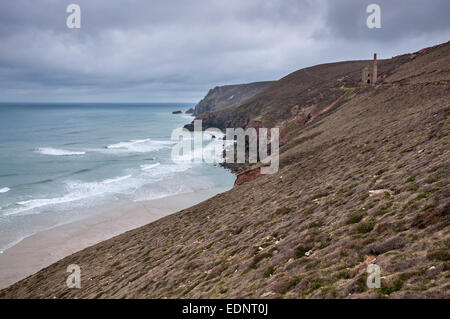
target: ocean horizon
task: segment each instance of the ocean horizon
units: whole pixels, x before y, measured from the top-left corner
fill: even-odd
[[[234,175],[219,166],[203,163],[191,163],[175,164],[171,158],[171,149],[176,142],[171,140],[171,131],[192,121],[193,117],[184,113],[193,103],[56,103],[25,103],[14,102],[0,104],[0,251],[7,249],[23,239],[36,233],[50,228],[94,215],[99,207],[112,201],[144,201],[216,187],[233,187]],[[176,110],[182,110],[183,114],[171,114]]]

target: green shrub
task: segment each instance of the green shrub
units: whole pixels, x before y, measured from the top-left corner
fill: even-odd
[[[362,234],[366,234],[372,231],[375,225],[376,224],[372,221],[368,221],[366,222],[360,223],[357,228],[358,233]]]
[[[295,250],[295,258],[301,258],[305,256],[305,253],[309,251],[310,249],[310,248],[303,246],[298,246]]]
[[[363,216],[363,215],[358,213],[354,213],[350,215],[347,221],[347,224],[354,224],[358,223],[362,220]]]
[[[437,249],[439,250],[435,250],[427,254],[427,258],[431,260],[444,261],[449,261],[450,259],[450,255],[448,250],[446,249]]]
[[[313,196],[312,200],[313,200],[325,197],[329,195],[329,193],[325,192],[326,193],[321,193],[317,194],[314,196]]]
[[[271,266],[267,268],[264,274],[264,277],[266,278],[270,277],[273,274],[275,270],[273,266]]]
[[[401,290],[401,289],[403,286],[404,280],[401,278],[395,279],[392,283],[383,285],[383,283],[379,289],[380,292],[385,295],[389,295],[397,291]]]

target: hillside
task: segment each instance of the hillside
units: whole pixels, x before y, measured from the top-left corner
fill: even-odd
[[[346,93],[345,89],[359,86],[361,79],[361,69],[373,62],[369,60],[363,61],[351,61],[323,64],[299,70],[286,76],[262,92],[238,105],[234,105],[203,114],[197,118],[204,121],[206,127],[257,127],[261,126],[268,127],[282,124],[283,121],[296,115],[301,116],[304,121],[308,116],[316,114]],[[378,70],[379,80],[384,79],[393,72],[396,68],[412,59],[412,55],[404,55],[387,60],[380,60]]]
[[[220,109],[226,107],[240,104],[244,102],[248,99],[259,93],[274,83],[274,82],[267,81],[265,82],[258,82],[245,84],[218,86],[210,90],[207,94],[195,107],[194,115],[197,116],[206,112]]]
[[[450,287],[450,193],[449,184],[450,43],[379,62],[380,83],[374,87],[358,86],[361,70],[368,61],[353,61],[321,65],[294,72],[238,106],[230,106],[201,116],[211,126],[225,127],[242,125],[254,127],[276,125],[281,126],[280,171],[276,174],[249,178],[231,190],[194,206],[76,253],[1,291],[0,298],[32,297],[37,298],[289,298],[448,298]],[[67,277],[66,268],[68,264],[79,264],[82,270],[82,289],[66,289],[65,282]],[[366,266],[373,262],[381,267],[381,289],[368,289],[366,285]]]

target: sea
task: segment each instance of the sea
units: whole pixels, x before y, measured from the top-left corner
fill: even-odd
[[[0,103],[0,253],[27,237],[41,231],[90,216],[96,212],[98,207],[116,201],[144,201],[211,188],[231,188],[236,177],[215,163],[177,162],[172,159],[172,149],[177,142],[171,139],[172,131],[192,121],[193,117],[184,113],[193,104],[183,103]],[[180,109],[183,114],[171,114]]]

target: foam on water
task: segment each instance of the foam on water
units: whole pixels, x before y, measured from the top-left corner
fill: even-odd
[[[174,143],[170,141],[162,141],[152,140],[149,138],[144,139],[134,140],[125,142],[121,142],[113,144],[107,146],[106,149],[111,150],[115,150],[129,152],[143,153],[148,152],[156,151],[164,148],[168,148]]]
[[[102,183],[105,184],[109,184],[119,182],[127,179],[131,177],[133,175],[125,175],[127,176],[123,176],[111,179],[104,180]]]
[[[132,175],[127,175],[104,180],[100,182],[91,182],[69,181],[65,182],[65,185],[67,193],[65,195],[51,198],[42,198],[19,201],[16,203],[20,207],[13,208],[4,213],[4,216],[13,215],[26,212],[32,212],[34,209],[54,205],[69,203],[97,196],[101,196],[109,194],[122,193],[126,193],[130,190],[133,190],[137,187],[142,185],[144,181],[138,178],[125,182],[127,180],[131,179]]]
[[[154,168],[159,167],[156,169],[150,169],[148,168],[144,170],[143,175],[144,176],[149,177],[147,176],[153,177],[170,176],[174,174],[175,173],[180,173],[188,170],[193,166],[189,164],[161,164],[157,166],[152,167]]]
[[[80,151],[73,151],[48,147],[42,147],[36,149],[36,152],[43,155],[60,156],[67,156],[78,155],[82,155],[86,154],[86,152]]]
[[[144,185],[162,181],[162,178],[170,177],[177,173],[183,172],[189,169],[192,165],[166,164],[154,163],[156,164],[140,165],[141,170],[135,171],[137,174],[129,174],[99,181],[90,182],[74,181],[71,180],[64,182],[66,194],[56,197],[31,199],[16,202],[14,206],[5,210],[3,215],[7,216],[25,213],[38,213],[41,211],[35,209],[46,207],[53,207],[56,205],[66,204],[93,198],[99,198],[107,195],[128,194],[132,193]],[[167,193],[167,196],[172,194]]]
[[[190,161],[175,165],[172,159],[171,148],[180,141],[171,140],[171,130],[182,127],[194,118],[189,115],[174,116],[170,113],[175,106],[161,106],[123,105],[87,105],[37,106],[33,104],[22,108],[3,106],[0,122],[0,138],[7,136],[7,145],[14,145],[14,156],[1,157],[0,162],[2,169],[0,191],[0,250],[4,250],[19,239],[60,223],[64,224],[78,217],[97,213],[98,207],[116,200],[147,200],[224,185],[233,185],[233,177],[224,170]],[[222,135],[205,132],[205,144],[219,140]],[[211,146],[206,146],[198,156],[213,150]],[[21,121],[24,116],[34,121]],[[15,129],[15,134],[8,134],[11,129]],[[22,134],[31,131],[30,136]]]
[[[148,138],[146,139],[134,140],[127,142],[121,142],[107,146],[107,148],[111,149],[118,148],[129,148],[138,144],[149,142],[151,140]]]
[[[153,168],[157,167],[161,164],[160,163],[157,163],[153,164],[148,164],[142,165],[140,166],[143,171],[149,170]]]
[[[213,140],[204,145],[200,148],[190,149],[186,153],[178,154],[174,154],[173,162],[179,164],[184,164],[200,162],[200,164],[203,160],[208,163],[222,163],[224,160],[223,156],[224,144],[223,140],[217,139],[213,139]]]
[[[194,120],[195,118],[196,117],[189,114],[182,114],[181,117],[189,120]]]

